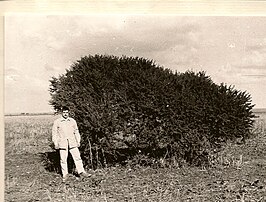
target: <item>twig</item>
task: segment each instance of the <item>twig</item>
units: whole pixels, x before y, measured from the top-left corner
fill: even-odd
[[[103,158],[104,168],[108,167],[107,166],[106,157],[105,156],[104,149],[101,147]]]
[[[99,160],[98,155],[98,146],[96,146],[96,167],[98,170],[98,164]]]
[[[93,161],[92,154],[92,150],[90,140],[88,139],[89,146],[90,156],[90,162],[92,169],[93,167],[93,165],[92,162],[93,164],[92,159]]]

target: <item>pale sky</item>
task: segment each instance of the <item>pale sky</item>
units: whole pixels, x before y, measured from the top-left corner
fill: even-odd
[[[236,89],[250,93],[256,108],[266,108],[266,95],[265,91],[266,83],[266,17],[186,17],[170,15],[62,15],[5,15],[5,113],[23,113],[52,112],[52,107],[47,103],[50,99],[49,90],[50,78],[62,74],[77,60],[86,55],[105,54],[119,56],[136,56],[154,60],[160,66],[181,72],[188,70],[200,71],[204,70],[212,79],[218,85],[223,82],[229,85],[233,85]]]

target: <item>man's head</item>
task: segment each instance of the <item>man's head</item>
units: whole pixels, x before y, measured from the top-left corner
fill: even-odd
[[[63,106],[62,109],[62,117],[66,119],[69,117],[69,108],[67,106]]]

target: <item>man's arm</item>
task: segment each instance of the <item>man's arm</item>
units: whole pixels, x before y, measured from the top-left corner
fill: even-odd
[[[58,122],[56,121],[55,121],[52,128],[52,141],[56,150],[57,149],[59,148],[58,141],[58,133],[57,135],[58,131],[57,130],[58,126]]]
[[[76,138],[78,145],[79,146],[80,146],[80,142],[81,138],[78,128],[76,121],[73,119],[74,123],[74,134]]]

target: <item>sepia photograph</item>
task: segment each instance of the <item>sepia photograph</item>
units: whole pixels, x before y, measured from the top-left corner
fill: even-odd
[[[156,201],[161,202],[190,201],[266,201],[266,92],[266,16],[184,16],[171,14],[75,14],[34,14],[12,13],[4,16],[4,87],[5,185],[5,201],[96,201]]]

